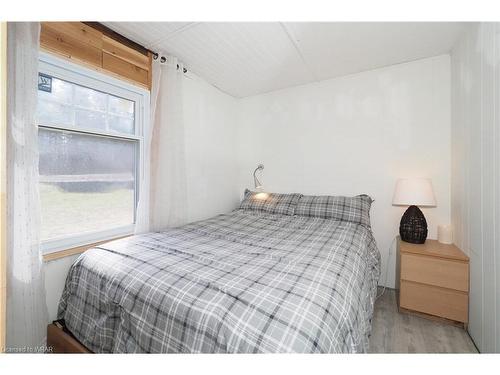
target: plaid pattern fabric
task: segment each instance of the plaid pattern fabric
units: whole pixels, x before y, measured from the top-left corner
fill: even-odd
[[[365,225],[370,227],[370,218],[369,214],[371,206],[372,200],[368,195],[359,195],[354,197],[334,196],[302,196],[297,205],[295,211],[296,215],[316,217],[345,221]]]
[[[69,330],[92,351],[100,353],[129,353],[133,352],[178,353],[222,352],[227,353],[293,352],[312,353],[365,352],[367,348],[379,272],[379,255],[370,228],[353,223],[300,216],[276,215],[244,210],[237,211],[163,232],[139,235],[107,243],[83,253],[70,269],[59,308],[58,318],[64,319]]]
[[[276,193],[258,192],[252,192],[246,188],[244,195],[244,198],[240,205],[240,209],[259,211],[275,214],[293,215],[298,201],[302,195],[297,193],[289,194]]]

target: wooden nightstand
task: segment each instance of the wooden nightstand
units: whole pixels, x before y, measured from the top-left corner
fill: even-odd
[[[444,245],[435,240],[426,240],[425,244],[413,244],[405,242],[398,238],[397,271],[396,287],[399,291],[398,303],[400,311],[406,311],[418,313],[430,318],[441,318],[463,324],[466,328],[468,321],[469,264],[469,258],[459,249],[453,245]]]

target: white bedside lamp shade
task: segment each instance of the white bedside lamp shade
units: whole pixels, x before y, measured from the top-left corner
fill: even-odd
[[[395,205],[412,206],[410,205],[431,207],[436,206],[436,201],[431,180],[426,178],[407,178],[403,179],[398,179],[395,190],[392,204]]]

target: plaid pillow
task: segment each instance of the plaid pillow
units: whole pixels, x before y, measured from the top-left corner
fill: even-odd
[[[255,192],[245,189],[244,198],[240,205],[240,209],[255,210],[275,214],[294,215],[296,205],[302,195],[297,193],[289,194]]]
[[[359,195],[354,197],[334,196],[302,196],[297,205],[295,212],[296,215],[317,217],[328,219],[332,219],[351,222],[361,224],[370,227],[370,218],[369,214],[371,205],[373,201],[368,195]]]

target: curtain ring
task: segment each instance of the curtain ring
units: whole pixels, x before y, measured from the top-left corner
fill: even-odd
[[[187,73],[187,69],[185,68],[183,68],[183,73]],[[177,65],[177,69],[178,71],[180,67],[178,63]]]
[[[166,61],[167,60],[165,56],[161,56],[160,61],[161,63],[165,63]]]

